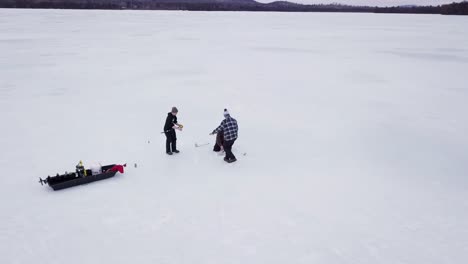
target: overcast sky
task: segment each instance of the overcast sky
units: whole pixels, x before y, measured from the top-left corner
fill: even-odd
[[[462,0],[289,0],[287,1],[306,4],[318,4],[322,3],[326,4],[331,3],[338,3],[352,5],[359,5],[380,6],[386,6],[407,5],[411,4],[422,5],[436,5],[449,3],[456,2],[462,2]],[[256,0],[262,2],[272,2],[276,0]]]

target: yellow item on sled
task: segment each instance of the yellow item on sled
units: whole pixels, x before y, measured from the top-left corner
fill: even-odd
[[[79,165],[82,169],[83,167],[84,175],[86,178],[87,174],[86,170],[83,165],[83,163],[80,159]]]

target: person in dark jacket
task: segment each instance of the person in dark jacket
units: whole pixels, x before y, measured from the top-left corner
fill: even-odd
[[[182,129],[182,125],[178,124],[177,119],[178,110],[176,107],[172,107],[172,111],[168,113],[164,127],[164,132],[166,136],[166,152],[168,155],[172,155],[174,153],[178,153],[181,151],[177,150],[176,143],[176,141],[177,141],[175,129],[181,130]]]
[[[221,123],[210,135],[216,134],[222,132],[224,138],[223,147],[226,154],[224,160],[229,163],[236,162],[234,161],[238,161],[232,152],[232,147],[234,143],[238,137],[238,127],[237,120],[231,117],[227,109],[224,109],[224,115],[225,119]]]
[[[214,144],[213,151],[216,152],[224,152],[223,143],[224,145],[224,138],[223,133],[222,131],[218,131],[217,133],[215,145]]]

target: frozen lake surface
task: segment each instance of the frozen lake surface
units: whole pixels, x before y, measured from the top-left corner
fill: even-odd
[[[429,15],[407,15],[283,13],[14,10],[0,9],[0,197],[0,263],[46,263],[51,264],[116,263],[218,264],[222,263],[267,264],[279,263],[458,264],[468,263],[468,20],[464,17]],[[129,163],[126,173],[104,181],[55,192],[37,183],[37,178],[73,170],[80,159],[88,166],[93,163]],[[223,120],[222,111],[226,106],[239,123],[239,138],[233,148],[239,162],[227,164],[207,146],[195,148],[193,144],[212,143],[215,139],[207,135]],[[186,127],[178,135],[179,155],[167,156],[164,151],[165,137],[160,134],[167,113],[174,104],[179,108],[179,121]]]

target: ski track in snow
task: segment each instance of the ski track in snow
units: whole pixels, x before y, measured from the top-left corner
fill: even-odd
[[[466,18],[426,15],[323,14],[288,14],[284,13],[21,10],[1,9],[0,14],[0,169],[0,263],[311,263],[389,263],[464,263],[468,261],[467,100],[468,22]],[[129,163],[125,174],[103,181],[55,192],[37,183],[37,178],[73,170],[80,159],[88,166],[92,163]],[[233,148],[239,162],[227,165],[219,155],[211,151],[214,138],[207,135],[220,123],[225,106],[239,122],[239,138]],[[166,114],[174,104],[180,109],[178,119],[185,129],[177,134],[181,153],[170,157],[164,153],[165,136],[160,134]],[[207,142],[211,145],[194,147]]]

